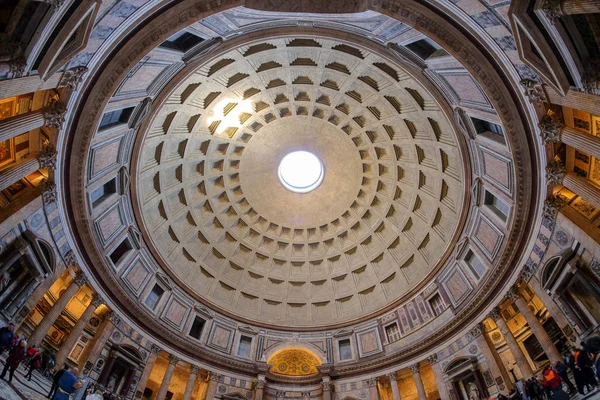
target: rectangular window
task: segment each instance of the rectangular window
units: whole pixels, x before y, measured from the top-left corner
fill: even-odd
[[[113,263],[114,266],[117,266],[119,263],[121,261],[125,258],[128,252],[132,250],[132,247],[128,239],[125,239],[113,250],[109,256],[109,257]]]
[[[496,215],[503,221],[506,222],[509,214],[510,210],[509,206],[503,201],[498,198],[487,190],[485,190],[484,200],[484,204]]]
[[[405,47],[412,51],[424,60],[431,56],[437,49],[428,39],[422,39],[415,42],[405,45]]]
[[[240,341],[238,346],[237,355],[244,358],[250,358],[250,354],[252,342],[252,338],[250,337],[245,336],[241,336]]]
[[[482,277],[486,271],[486,266],[482,263],[480,259],[473,251],[469,250],[466,255],[464,259],[467,264],[478,279]]]
[[[115,194],[117,186],[116,182],[116,178],[113,178],[95,190],[90,194],[90,198],[92,205],[94,208],[98,206],[105,200],[113,194]]]
[[[351,346],[350,339],[343,339],[338,342],[339,356],[340,360],[343,361],[352,359],[352,350]]]
[[[144,303],[148,307],[153,310],[154,310],[163,294],[164,294],[164,289],[158,285],[156,283],[148,295]]]
[[[196,316],[192,325],[189,332],[189,336],[190,336],[198,340],[200,339],[203,329],[205,322],[202,318]]]
[[[171,37],[161,44],[160,47],[180,51],[184,53],[191,49],[203,41],[204,39],[193,34],[188,32],[180,32],[175,35]]]
[[[123,124],[127,123],[135,107],[128,107],[130,108],[121,109],[108,112],[104,114],[102,118],[99,126],[99,130],[107,129],[116,125]]]
[[[501,126],[497,124],[484,120],[479,119],[474,117],[470,117],[477,133],[477,134],[487,138],[498,142],[505,143],[503,130]]]
[[[388,341],[388,343],[391,343],[396,341],[400,339],[400,332],[397,323],[393,323],[385,327],[385,330]]]
[[[429,299],[429,303],[431,308],[434,315],[437,316],[443,313],[445,306],[443,300],[439,294],[440,293],[437,293]]]

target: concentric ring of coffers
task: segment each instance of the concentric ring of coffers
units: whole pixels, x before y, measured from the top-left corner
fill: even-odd
[[[134,177],[144,228],[163,263],[189,293],[229,313],[277,326],[319,326],[353,320],[399,300],[429,276],[451,246],[463,207],[463,166],[452,125],[429,91],[396,63],[363,47],[334,40],[299,36],[267,39],[245,45],[208,60],[179,84],[155,113],[146,131]],[[287,153],[300,150],[310,151],[322,160],[326,173],[317,189],[308,193],[294,193],[279,183],[278,164]]]

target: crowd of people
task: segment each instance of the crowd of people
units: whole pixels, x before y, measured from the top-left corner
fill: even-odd
[[[582,395],[591,393],[600,390],[599,382],[600,378],[600,336],[596,336],[589,339],[579,348],[569,349],[562,354],[562,361],[557,361],[553,364],[546,365],[540,377],[533,377],[527,380],[516,381],[515,389],[509,396],[499,395],[498,400],[518,399],[523,400],[567,400],[572,396],[578,393]]]

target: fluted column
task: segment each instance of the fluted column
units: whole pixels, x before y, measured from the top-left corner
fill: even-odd
[[[419,400],[427,400],[427,398],[425,390],[422,379],[421,379],[419,362],[410,367],[416,386]]]
[[[83,274],[79,274],[73,280],[62,295],[57,300],[35,329],[29,339],[29,344],[35,344],[40,345],[51,327],[59,316],[72,297],[76,294],[80,287],[87,281]]]
[[[143,392],[146,387],[149,377],[155,364],[157,358],[161,350],[158,346],[152,344],[150,349],[150,353],[147,358],[145,366],[141,376],[138,382],[138,390],[141,390]]]
[[[517,307],[526,320],[528,325],[551,362],[562,361],[562,358],[555,345],[550,337],[537,318],[531,310],[523,297],[517,287],[513,287],[510,292],[509,296],[514,302]]]
[[[223,375],[216,373],[211,372],[205,400],[214,400],[218,384],[223,378]]]
[[[183,398],[183,400],[191,400],[192,393],[194,388],[199,370],[199,367],[195,365],[191,365],[190,375],[187,382],[186,387]],[[254,399],[257,400],[259,399]]]
[[[102,299],[96,294],[94,294],[90,303],[86,308],[68,336],[61,345],[56,355],[55,364],[58,366],[62,366],[73,347],[76,343],[96,309],[102,304]],[[60,370],[60,367],[56,368]]]
[[[440,399],[449,399],[449,392],[446,384],[444,378],[444,374],[438,362],[438,357],[436,353],[428,357],[428,361],[431,367],[439,394]]]
[[[157,396],[156,400],[165,400],[168,389],[175,369],[176,365],[179,360],[179,358],[171,354],[169,356],[169,363],[166,371],[161,383]]]
[[[398,371],[387,374],[387,376],[389,379],[392,391],[393,396],[393,400],[401,400],[401,396],[400,394],[397,380],[398,380],[397,372]]]
[[[485,332],[483,323],[480,323],[470,330],[471,335],[475,338],[477,344],[485,359],[491,374],[494,378],[501,377],[504,382],[504,389],[499,391],[504,394],[508,394],[512,390],[513,386],[512,382],[501,359],[494,346],[489,341],[488,336]]]
[[[580,176],[573,173],[567,173],[563,179],[563,185],[573,192],[581,196],[585,200],[597,208],[600,208],[600,189],[595,186],[591,184],[584,178]]]
[[[14,116],[0,121],[0,141],[4,141],[43,126],[45,121],[43,112],[41,110],[35,111],[24,114]]]
[[[498,310],[496,309],[490,313],[489,317],[495,321],[506,342],[508,347],[512,354],[524,378],[529,380],[533,375],[533,371],[526,357],[503,318]]]
[[[559,143],[561,142],[590,154],[600,159],[600,137],[579,131],[573,128],[564,126],[561,121],[559,121],[548,115],[544,115],[541,119],[538,125],[540,129],[540,134],[544,143]]]
[[[30,155],[29,157],[0,172],[0,191],[5,189],[30,174],[36,171],[41,167],[40,162],[36,155]]]

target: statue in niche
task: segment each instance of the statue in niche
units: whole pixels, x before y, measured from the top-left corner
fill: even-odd
[[[116,373],[113,373],[109,378],[107,386],[107,389],[113,391],[117,388],[115,388],[117,376],[116,377]]]
[[[469,400],[480,400],[480,394],[478,389],[474,383],[470,381],[469,386],[469,392],[468,394]]]

